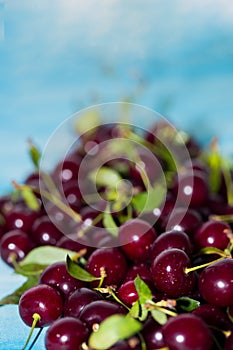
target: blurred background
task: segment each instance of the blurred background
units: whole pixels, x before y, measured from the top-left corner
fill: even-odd
[[[59,124],[73,113],[92,104],[115,101],[130,101],[149,107],[161,113],[178,127],[192,133],[205,144],[209,143],[213,136],[218,135],[221,148],[225,154],[233,154],[233,20],[233,0],[146,0],[101,0],[58,0],[54,1],[0,0],[0,165],[0,194],[10,188],[9,182],[13,179],[22,180],[31,168],[27,152],[27,140],[30,136],[38,146],[43,150],[50,135]]]

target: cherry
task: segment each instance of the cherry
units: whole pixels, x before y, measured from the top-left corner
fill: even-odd
[[[130,280],[122,284],[118,290],[117,294],[119,298],[122,302],[128,306],[132,306],[132,304],[138,300],[138,294],[133,280]]]
[[[11,266],[12,266],[12,261],[13,257],[16,261],[19,261],[23,259],[26,255],[34,246],[34,245],[29,236],[24,232],[20,230],[13,230],[3,235],[3,236],[0,241],[0,249],[1,257],[5,262]]]
[[[63,188],[64,194],[69,206],[75,211],[79,212],[82,206],[82,201],[81,203],[82,197],[80,191],[80,190],[76,181],[69,181],[63,185]]]
[[[31,236],[34,241],[39,245],[55,245],[58,241],[63,235],[62,234],[58,229],[50,220],[46,215],[45,215],[35,220],[35,221],[32,227]]]
[[[163,326],[162,331],[164,339],[165,344],[169,347],[169,350],[212,350],[213,341],[212,340],[212,336],[208,326],[204,323],[202,319],[192,314],[181,314],[177,316],[170,318],[167,323]]]
[[[151,282],[151,276],[150,265],[145,263],[132,263],[131,267],[130,265],[129,267],[125,278],[125,282],[130,281],[128,280],[133,280],[139,275],[141,279],[142,279],[146,282]]]
[[[182,231],[173,230],[162,233],[158,236],[154,242],[151,249],[150,260],[153,261],[156,257],[158,254],[167,249],[173,248],[177,248],[183,250],[190,258],[192,251],[192,246],[189,238],[187,234]]]
[[[164,293],[168,296],[174,298],[180,297],[184,295],[191,293],[194,288],[195,284],[195,276],[193,272],[187,273],[184,270],[190,266],[190,260],[186,253],[182,250],[175,248],[163,251],[159,254],[152,263],[151,271],[152,273],[152,277],[155,287],[160,291]]]
[[[198,307],[191,312],[194,314],[202,318],[203,321],[209,326],[215,327],[216,329],[227,330],[231,329],[232,325],[225,311],[221,308],[215,305],[211,304],[203,304]]]
[[[191,237],[192,239],[193,235],[200,226],[202,224],[202,220],[201,216],[197,211],[193,209],[181,208],[177,208],[171,213],[170,217],[164,218],[164,220],[161,227],[167,231],[175,229],[176,230],[183,231]]]
[[[92,302],[84,307],[81,311],[79,318],[88,325],[89,328],[92,329],[93,325],[97,324],[98,325],[99,324],[106,319],[106,318],[115,314],[126,314],[126,310],[123,306],[115,302],[98,300]]]
[[[11,231],[9,230],[19,229],[25,232],[30,231],[32,225],[35,220],[39,217],[40,213],[39,211],[32,211],[26,207],[18,204],[13,207],[12,210],[8,211],[5,215],[5,222],[8,230]]]
[[[230,243],[230,239],[227,234],[230,232],[231,234],[231,229],[229,225],[223,222],[217,221],[207,221],[201,225],[195,234],[194,238],[195,246],[199,249],[207,247],[214,247],[219,249],[222,250],[226,249],[229,243]]]
[[[46,284],[51,286],[58,290],[64,297],[68,296],[69,294],[78,288],[85,286],[85,282],[79,280],[71,276],[68,272],[66,268],[66,263],[64,262],[58,262],[48,266],[45,269],[42,273],[40,277],[39,282],[41,284]]]
[[[86,252],[85,257],[89,257],[92,252],[93,252],[93,248],[90,245],[90,241],[87,236],[88,235],[83,235],[82,237],[78,237],[78,234],[76,233],[71,233],[68,235],[64,236],[57,241],[56,246],[70,250],[78,252],[84,249],[86,250]]]
[[[205,205],[208,198],[208,188],[205,177],[202,172],[198,171],[193,171],[193,173],[188,172],[180,177],[176,179],[173,189],[175,196],[177,196],[179,190],[179,202],[180,206],[184,205],[185,206],[189,206],[195,208]]]
[[[210,265],[203,270],[200,275],[199,280],[199,290],[203,298],[208,302],[221,307],[225,307],[233,305],[233,297],[232,299],[233,291],[233,259],[228,258],[221,260]]]
[[[45,342],[46,350],[74,350],[81,349],[81,345],[87,340],[89,333],[88,329],[83,322],[78,319],[71,317],[65,317],[54,322],[48,329],[45,336]]]
[[[151,318],[149,318],[145,323],[142,332],[142,334],[147,347],[147,349],[158,349],[166,347],[163,339],[162,326],[154,320]]]
[[[63,308],[63,302],[62,298],[60,294],[57,290],[52,287],[47,285],[42,284],[31,288],[24,292],[19,301],[19,312],[20,316],[26,325],[31,326],[33,321],[33,315],[37,313],[40,317],[35,327],[42,327],[46,326],[50,324],[54,321],[61,316]]]
[[[152,243],[153,243],[157,236],[155,229],[151,225],[144,221],[139,219],[132,219],[127,221],[120,227],[119,232],[119,242],[122,247],[121,247],[124,252],[129,259],[135,262],[146,261],[149,257]]]
[[[73,292],[66,298],[64,306],[64,315],[73,317],[78,318],[83,308],[87,305],[94,301],[99,300],[103,300],[103,298],[101,294],[91,289],[83,287],[78,289]]]
[[[104,286],[119,285],[123,280],[126,274],[127,270],[127,263],[125,258],[122,252],[117,248],[98,248],[91,254],[87,261],[86,268],[88,272],[97,277],[101,277],[101,269],[104,269],[106,273],[106,276],[103,283]]]
[[[77,183],[78,178],[78,174],[79,166],[78,162],[75,162],[72,160],[67,159],[59,163],[55,168],[52,174],[52,176],[54,180],[56,185],[60,188],[62,183],[63,184],[72,181],[76,181]]]

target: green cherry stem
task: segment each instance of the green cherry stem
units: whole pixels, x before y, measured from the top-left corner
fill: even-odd
[[[185,268],[185,273],[187,274],[191,272],[195,271],[199,269],[204,268],[217,262],[222,260],[226,258],[226,256],[219,258],[210,262],[200,265],[189,268]]]
[[[33,319],[33,320],[30,332],[26,341],[22,349],[23,350],[25,350],[30,340],[34,330],[36,326],[36,325],[41,318],[39,314],[38,313],[34,313],[32,317]]]

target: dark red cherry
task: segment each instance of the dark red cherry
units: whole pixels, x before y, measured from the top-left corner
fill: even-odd
[[[59,292],[55,289],[50,286],[42,284],[31,288],[24,292],[20,299],[19,304],[19,312],[20,316],[25,323],[29,326],[31,326],[33,321],[33,315],[36,313],[40,315],[40,320],[37,322],[36,327],[42,327],[46,326],[50,324],[54,321],[61,316],[63,308],[63,301],[61,296]]]
[[[133,306],[131,305],[138,300],[138,294],[133,280],[130,280],[122,284],[118,290],[117,294],[119,299],[125,304],[129,306]]]
[[[205,268],[201,273],[199,279],[199,290],[203,298],[208,302],[221,307],[225,307],[233,305],[233,297],[232,299],[233,291],[233,259],[227,258],[212,264]]]
[[[34,241],[39,245],[55,245],[58,241],[63,235],[61,231],[54,225],[46,215],[44,215],[36,220],[33,225],[32,227],[31,236]]]
[[[163,339],[162,326],[154,320],[151,318],[149,318],[145,323],[142,332],[142,334],[147,347],[147,349],[158,349],[165,348],[165,344]]]
[[[87,271],[97,277],[101,277],[101,269],[103,268],[105,271],[107,276],[104,280],[103,285],[106,286],[115,285],[119,285],[123,281],[127,271],[127,264],[126,259],[122,252],[117,248],[98,248],[91,254],[87,261],[86,267]]]
[[[92,302],[84,307],[81,312],[79,316],[80,319],[87,324],[90,329],[91,329],[94,324],[99,324],[106,319],[106,318],[115,314],[126,314],[126,309],[121,305],[117,303],[109,301],[102,300],[98,300]]]
[[[77,319],[70,317],[65,317],[54,322],[48,329],[45,336],[45,342],[46,350],[76,350],[81,349],[81,345],[86,342],[89,334],[89,330],[88,329],[83,322]]]
[[[173,229],[181,231],[183,231],[191,237],[192,239],[193,235],[200,226],[202,224],[202,220],[201,216],[197,211],[193,209],[183,208],[176,208],[171,214],[171,215],[164,219],[163,225],[162,226],[165,231],[173,230]]]
[[[12,257],[14,254],[14,258],[18,261],[22,260],[26,255],[34,246],[34,245],[28,234],[20,230],[12,230],[3,235],[3,236],[0,241],[0,248],[1,258],[8,264],[12,266]]]
[[[133,280],[138,276],[146,282],[147,281],[151,281],[151,277],[150,264],[142,263],[135,263],[137,264],[132,264],[129,268],[127,272],[127,274],[125,278],[125,282],[130,281],[128,280]]]
[[[190,267],[190,260],[186,253],[182,250],[176,248],[172,248],[164,251],[159,254],[155,259],[152,264],[151,270],[152,274],[152,278],[155,286],[159,291],[164,293],[171,298],[175,298],[187,295],[193,291],[195,284],[195,276],[193,272],[187,273],[185,271],[186,268]]]
[[[64,297],[68,296],[72,292],[77,289],[85,286],[85,282],[84,282],[73,277],[69,274],[66,268],[66,263],[64,262],[58,262],[48,266],[42,273],[40,277],[39,283],[42,284],[46,284],[51,286],[58,290]]]
[[[187,234],[182,231],[172,230],[163,233],[158,236],[154,242],[152,246],[151,251],[150,260],[153,261],[156,257],[158,254],[167,249],[173,248],[177,248],[182,250],[186,252],[186,253],[190,258],[192,251],[192,246],[189,238]]]
[[[192,314],[181,314],[177,316],[170,318],[167,323],[163,326],[162,331],[164,339],[165,344],[169,347],[169,350],[206,350],[212,350],[213,341],[211,333],[207,325],[203,321],[202,319]]]
[[[77,318],[78,318],[83,308],[87,305],[94,301],[100,300],[104,300],[101,294],[91,289],[83,287],[76,290],[67,297],[65,302],[64,309],[64,316],[71,316]]]
[[[205,323],[209,326],[215,327],[216,329],[227,330],[231,329],[232,328],[232,324],[227,316],[226,311],[221,308],[215,305],[206,303],[208,304],[203,304],[198,307],[191,312],[194,314],[202,318]]]
[[[188,172],[179,178],[177,178],[173,188],[175,196],[179,195],[178,196],[179,205],[182,206],[197,208],[201,206],[204,206],[208,198],[208,188],[205,177],[203,173],[198,171],[194,171],[192,172]]]
[[[229,225],[223,222],[217,221],[208,221],[203,224],[199,228],[195,234],[194,237],[195,246],[199,249],[207,247],[214,247],[219,249],[222,250],[226,249],[230,241],[228,234],[231,233],[231,229]]]
[[[152,243],[153,243],[157,236],[155,229],[149,224],[145,221],[138,219],[132,219],[127,221],[120,227],[119,232],[119,242],[123,251],[129,259],[135,262],[146,261],[149,257]]]
[[[19,229],[25,232],[29,231],[31,228],[33,223],[40,215],[40,211],[32,211],[26,207],[22,205],[16,205],[10,211],[5,214],[5,222],[8,229],[9,230]]]

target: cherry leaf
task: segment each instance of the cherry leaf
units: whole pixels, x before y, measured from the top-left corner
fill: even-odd
[[[88,344],[90,348],[98,350],[107,350],[117,342],[128,338],[139,332],[142,328],[142,324],[130,316],[129,315],[125,316],[117,314],[109,317],[103,321],[100,325],[98,330],[90,335]]]
[[[39,277],[37,276],[30,276],[23,284],[12,293],[4,297],[0,300],[0,306],[2,306],[12,304],[18,304],[20,298],[23,293],[30,288],[38,284]]]
[[[148,191],[142,192],[134,196],[132,200],[132,203],[135,209],[140,212],[150,212],[157,207],[159,207],[165,199],[166,191],[165,187],[160,184],[158,184],[153,188],[149,188]]]
[[[119,173],[113,169],[109,168],[111,167],[104,166],[102,167],[94,170],[90,173],[89,177],[92,182],[99,186],[105,186],[111,188],[115,188],[118,182],[122,180],[122,179]]]
[[[163,312],[155,308],[151,310],[151,314],[154,320],[160,324],[160,325],[164,325],[167,321],[167,315]]]
[[[34,211],[38,211],[40,209],[40,205],[38,200],[33,191],[29,186],[25,185],[22,185],[20,189],[21,194],[25,202],[29,209],[33,210]]]
[[[67,270],[71,276],[82,281],[89,282],[100,280],[100,277],[98,277],[94,276],[87,271],[72,260],[69,255],[67,255],[66,262]]]
[[[20,267],[24,267],[29,264],[33,264],[40,265],[44,266],[52,264],[57,262],[66,261],[66,257],[68,253],[71,257],[75,257],[77,254],[77,252],[72,251],[62,248],[51,246],[42,246],[32,249],[27,255],[19,264]]]
[[[105,211],[103,215],[103,224],[104,226],[107,230],[109,232],[115,237],[119,236],[118,235],[118,227],[115,222],[110,212],[106,211]]]
[[[32,161],[36,169],[39,169],[39,164],[41,157],[41,152],[39,150],[30,139],[29,142],[29,154]]]
[[[194,299],[187,297],[181,297],[176,300],[177,304],[177,309],[188,312],[194,311],[193,310],[200,306],[200,302]]]

